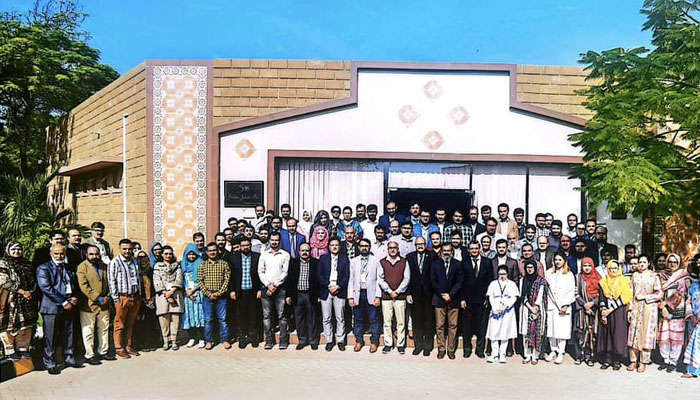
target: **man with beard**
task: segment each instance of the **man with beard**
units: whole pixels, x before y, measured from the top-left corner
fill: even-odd
[[[462,247],[463,240],[461,235],[459,231],[453,231],[449,240],[450,245],[451,243],[451,258],[459,262],[461,262],[466,258],[465,253],[467,249],[464,247]]]
[[[258,266],[258,273],[263,290],[262,297],[263,321],[266,342],[265,347],[266,350],[271,350],[275,343],[275,339],[273,331],[273,313],[276,315],[279,326],[279,349],[284,350],[288,347],[287,324],[287,320],[285,311],[286,293],[286,283],[288,276],[290,258],[289,253],[280,248],[280,236],[279,232],[275,232],[270,235],[270,248],[260,255]]]
[[[549,236],[550,232],[550,231],[546,226],[546,214],[544,213],[537,213],[535,217],[535,222],[536,230],[535,235],[536,237],[543,236]]]
[[[356,232],[352,226],[346,226],[345,229],[341,244],[341,253],[346,256],[350,259],[354,258],[355,256],[359,254],[359,248],[357,243],[355,240],[356,236]]]
[[[495,243],[500,239],[505,239],[505,235],[501,234],[497,232],[498,223],[495,218],[489,217],[486,221],[486,231],[476,236],[476,240],[480,242],[484,236],[490,236],[491,240],[488,250],[495,250]],[[484,248],[484,252],[488,251]]]
[[[406,260],[410,269],[411,276],[409,284],[409,290],[410,294],[407,299],[411,308],[412,324],[415,346],[412,354],[417,355],[423,352],[424,356],[429,356],[433,347],[434,331],[435,323],[434,319],[435,315],[432,305],[432,290],[430,280],[430,266],[434,257],[434,253],[427,251],[425,239],[420,237],[415,240],[416,251],[406,255]],[[439,246],[433,249],[439,250]]]
[[[486,230],[485,225],[479,222],[479,210],[477,206],[472,206],[469,208],[467,226],[469,226],[472,232],[472,235],[467,242],[463,244],[463,247],[466,248],[469,242],[475,236],[480,234]]]
[[[401,225],[398,220],[392,220],[389,226],[389,234],[386,236],[389,238],[393,237],[397,237],[401,235],[400,229],[400,225]]]
[[[385,232],[391,232],[390,226],[393,221],[397,221],[397,227],[399,227],[401,223],[403,223],[406,218],[404,215],[398,213],[396,203],[391,201],[386,204],[386,214],[382,215],[379,219],[379,224],[385,227]]]
[[[409,219],[413,227],[414,226],[420,223],[420,218],[421,208],[419,203],[415,201],[414,201],[410,203],[409,212]]]
[[[521,254],[520,253],[520,245],[518,240],[518,236],[510,232],[507,237],[507,256],[516,260],[520,258]]]
[[[353,331],[356,341],[353,351],[358,352],[365,346],[364,337],[364,322],[368,320],[371,333],[370,344],[370,353],[375,353],[379,347],[380,329],[380,323],[379,318],[382,293],[377,277],[380,266],[380,259],[370,253],[371,244],[367,238],[360,240],[359,247],[359,256],[350,260],[350,268],[347,299],[353,313],[354,321]]]
[[[524,220],[524,211],[522,208],[518,207],[513,212],[513,216],[517,225],[518,234],[518,238],[520,238],[524,237],[525,229],[527,227],[527,223]]]
[[[252,251],[251,241],[246,236],[240,240],[240,251],[231,256],[231,279],[229,297],[233,303],[231,310],[235,311],[236,331],[238,336],[239,348],[243,349],[249,344],[257,348],[260,341],[259,329],[260,321],[259,315],[260,301],[262,294],[258,270],[260,254]]]
[[[577,275],[579,271],[582,271],[582,264],[583,258],[588,257],[587,245],[587,241],[582,238],[577,238],[574,242],[574,248],[570,255],[568,256],[567,261],[570,270],[576,275]]]
[[[231,252],[233,251],[233,246],[234,230],[228,227],[223,229],[222,233],[224,237],[224,246],[223,248],[228,251]]]
[[[602,251],[605,250],[609,251],[613,259],[618,260],[618,246],[607,242],[607,228],[603,226],[598,226],[595,231],[596,239],[595,240],[599,257],[598,260],[602,262]]]
[[[203,259],[201,260],[206,260],[206,245],[205,238],[204,234],[200,232],[196,232],[193,236],[193,242],[197,248],[198,252],[199,250],[199,256]]]
[[[360,225],[363,231],[363,237],[368,239],[372,243],[374,243],[376,239],[375,234],[375,227],[379,225],[379,221],[377,220],[378,208],[376,204],[369,204],[366,208],[367,214],[367,218],[363,219],[360,223]]]
[[[462,210],[457,209],[453,213],[453,218],[452,216],[453,223],[445,227],[444,234],[445,241],[451,240],[454,232],[459,232],[461,240],[460,247],[466,248],[467,244],[474,238],[474,232],[473,228],[468,225],[463,223],[464,216]],[[470,219],[472,214],[470,209]],[[474,206],[473,209],[477,209]],[[477,213],[477,219],[478,217],[478,211]]]
[[[268,246],[269,236],[269,229],[264,226],[258,230],[257,240],[254,238],[252,242],[252,248],[254,252],[261,253],[266,250],[267,250]]]
[[[337,227],[338,231],[337,236],[342,240],[346,239],[344,238],[346,228],[350,227],[354,228],[355,236],[358,240],[362,238],[363,232],[360,223],[352,217],[352,208],[348,206],[344,206],[342,213],[343,217],[339,222]]]
[[[68,244],[66,246],[66,256],[68,267],[75,271],[76,271],[79,264],[85,260],[83,249],[81,248],[82,244],[82,236],[80,230],[76,228],[69,228],[67,231],[68,240]]]
[[[560,245],[559,250],[564,253],[564,254],[567,258],[570,255],[572,242],[570,237],[567,235],[562,235],[560,242]]]
[[[498,275],[498,270],[499,266],[504,265],[508,268],[508,278],[514,282],[519,282],[520,274],[517,260],[508,256],[508,243],[506,239],[499,239],[496,244],[496,255],[492,262],[494,276]]]
[[[51,254],[51,248],[56,245],[63,245],[65,242],[65,235],[63,231],[59,230],[52,230],[49,236],[49,245],[45,247],[40,248],[35,251],[34,256],[32,260],[32,264],[35,269],[40,265],[50,261],[52,259]]]
[[[537,263],[537,272],[538,276],[543,277],[545,276],[545,268],[543,264],[538,261],[534,257],[534,250],[532,244],[526,243],[521,247],[521,251],[522,255],[519,261],[519,266],[520,276],[525,276],[525,271],[524,267],[525,261],[532,259]]]
[[[89,244],[86,248],[87,259],[79,264],[77,268],[77,279],[80,290],[79,302],[80,306],[80,324],[85,352],[86,362],[92,365],[99,365],[101,359],[116,359],[112,356],[107,356],[108,347],[109,319],[109,292],[107,266],[102,261],[97,247]],[[94,351],[94,343],[97,338],[97,355]]]
[[[550,250],[549,245],[548,237],[544,236],[539,236],[537,239],[537,248],[534,255],[535,259],[538,261],[547,269],[551,268],[553,265],[553,260],[555,253]]]
[[[287,224],[290,218],[291,218],[291,214],[292,210],[290,205],[285,203],[280,208],[280,214],[282,221],[282,227],[283,229],[287,229]]]
[[[255,206],[255,218],[252,223],[252,224],[256,231],[259,231],[261,227],[265,226],[269,221],[265,218],[265,206],[261,204],[259,204]]]
[[[377,225],[374,229],[374,235],[375,239],[372,243],[371,249],[373,254],[380,259],[386,257],[387,253],[386,245],[387,241],[386,233],[385,228],[381,225]]]
[[[555,252],[560,248],[560,244],[562,235],[562,222],[559,220],[554,220],[551,225],[550,234],[548,238],[549,246],[550,251]]]
[[[441,236],[444,235],[444,230],[447,225],[446,218],[446,210],[444,207],[438,206],[438,207],[435,212],[435,226],[437,226]]]
[[[489,205],[485,205],[481,207],[482,222],[485,226],[488,219],[492,217],[491,212],[492,214],[492,210]]]
[[[295,350],[301,350],[309,344],[313,350],[318,350],[319,338],[316,327],[318,295],[317,283],[318,279],[317,266],[317,260],[311,257],[311,248],[309,243],[301,244],[299,257],[290,261],[286,298],[287,304],[293,306],[294,315],[297,329],[298,343]]]
[[[355,220],[361,223],[367,218],[366,215],[366,210],[367,212],[366,206],[362,203],[358,203],[356,206],[355,215],[356,213]]]
[[[472,353],[472,337],[476,335],[476,354],[480,359],[485,357],[486,332],[488,319],[488,308],[486,304],[486,293],[489,285],[494,279],[492,261],[481,256],[481,246],[476,240],[468,245],[468,256],[463,263],[465,272],[464,282],[462,288],[462,294],[461,307],[463,311],[463,322],[464,358],[470,357]]]
[[[95,245],[99,248],[101,257],[103,262],[108,265],[114,256],[111,248],[109,242],[103,239],[105,234],[105,226],[101,221],[96,221],[91,224],[91,237],[83,241],[83,245],[87,245],[91,244]]]

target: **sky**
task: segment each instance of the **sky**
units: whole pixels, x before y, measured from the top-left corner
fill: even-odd
[[[211,59],[220,58],[413,61],[458,62],[484,62],[547,65],[577,65],[581,53],[591,50],[598,51],[618,47],[650,46],[650,33],[640,31],[645,17],[639,13],[643,0],[502,0],[498,1],[452,0],[395,1],[383,0],[321,1],[287,0],[242,1],[174,0],[82,0],[83,10],[90,15],[83,26],[92,36],[90,44],[101,51],[102,61],[124,73],[147,59]],[[25,10],[31,7],[33,0],[3,0],[0,11]]]

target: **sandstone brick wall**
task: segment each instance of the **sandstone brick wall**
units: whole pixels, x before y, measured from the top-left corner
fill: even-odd
[[[122,156],[122,116],[128,113],[127,137],[127,197],[128,237],[141,242],[146,248],[146,201],[147,180],[146,176],[146,71],[144,66],[140,65],[122,76],[72,110],[59,126],[49,130],[49,144],[53,166],[72,166],[103,156]],[[123,222],[121,172],[118,168],[90,174],[98,180],[96,186],[71,184],[71,179],[78,181],[83,178],[58,177],[52,184],[49,194],[50,204],[57,208],[73,208],[76,212],[76,223],[89,226],[96,219],[106,224],[106,239],[115,244],[123,235]],[[105,174],[111,175],[105,179]]]
[[[586,80],[587,73],[580,67],[546,66],[517,65],[517,95],[519,101],[575,116],[587,119],[592,118],[592,112],[580,104],[585,100],[585,96],[576,94],[576,91],[590,86],[592,82]]]

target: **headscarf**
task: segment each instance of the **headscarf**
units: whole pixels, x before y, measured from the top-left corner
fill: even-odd
[[[667,256],[666,260],[667,264],[667,272],[669,275],[667,279],[662,283],[662,288],[664,291],[671,287],[677,282],[684,279],[689,279],[690,277],[687,271],[683,268],[682,264],[682,260],[680,256],[676,253],[672,253]],[[671,272],[668,266],[668,259],[675,258],[679,264],[679,268],[675,271]]]
[[[313,232],[315,232],[316,227],[322,226],[322,227],[326,229],[329,234],[331,232],[332,224],[332,220],[329,214],[326,210],[321,210],[315,215],[314,220],[311,230]],[[322,216],[326,215],[327,222],[325,225],[321,225],[320,221],[322,217]]]
[[[600,281],[600,285],[606,298],[614,300],[620,299],[624,305],[629,304],[633,298],[631,283],[628,278],[620,274],[619,261],[612,259],[606,265],[608,275]],[[614,264],[618,266],[618,270],[617,275],[613,275],[610,267]]]
[[[531,259],[526,259],[523,265],[525,273],[523,280],[522,290],[521,294],[523,297],[527,296],[530,292],[532,286],[538,277],[537,270],[537,264],[535,260]],[[527,273],[527,269],[528,265],[532,265],[534,269],[532,274]]]
[[[598,297],[599,293],[599,284],[602,278],[598,272],[595,268],[595,263],[591,257],[583,257],[581,264],[581,278],[585,283],[585,288],[586,294],[589,299]],[[592,266],[591,271],[587,275],[583,270],[583,265],[588,263]]]
[[[313,220],[313,215],[311,211],[309,210],[302,210],[302,212],[298,221],[298,227],[300,231],[307,239],[307,241],[310,241],[311,229],[311,227],[314,221]],[[306,222],[303,218],[304,213],[308,213],[310,217],[310,221]]]
[[[190,243],[186,248],[183,254],[181,263],[181,267],[183,275],[187,274],[191,274],[191,280],[195,282],[197,281],[198,268],[202,261],[201,255],[198,249],[194,243]],[[188,260],[187,255],[191,252],[197,255],[197,259],[195,261],[191,262]]]
[[[9,241],[6,246],[4,255],[9,258],[11,257],[10,254],[10,250],[14,248],[18,248],[23,249],[23,247],[20,242],[14,241]]]
[[[330,238],[329,233],[327,229],[321,226],[317,226],[313,231],[310,241],[311,245],[311,257],[318,258],[328,252],[328,246]],[[325,232],[325,237],[321,242],[317,236],[319,231]]]
[[[158,242],[155,242],[151,244],[150,249],[148,254],[149,258],[150,266],[153,269],[155,265],[158,261],[162,261],[162,259],[159,260],[154,254],[153,249],[157,246],[161,246],[162,249],[162,244]]]

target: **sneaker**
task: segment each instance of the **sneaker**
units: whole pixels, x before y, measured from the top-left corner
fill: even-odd
[[[405,347],[398,347],[397,349],[399,354],[403,355],[404,353],[405,355]]]
[[[384,354],[387,354],[391,352],[392,347],[390,346],[384,346],[382,350],[383,355]]]
[[[15,353],[8,355],[7,358],[13,361],[18,361],[22,358],[21,357],[18,353]]]
[[[199,340],[198,344],[198,348],[203,349],[201,348],[205,348],[206,344],[204,340]]]
[[[564,355],[562,354],[558,354],[554,362],[556,364],[562,364],[564,360]]]
[[[502,354],[499,357],[499,363],[506,363],[506,355]]]
[[[29,352],[25,351],[20,351],[19,354],[22,359],[29,359],[31,358],[31,354]]]
[[[192,338],[193,339],[191,339],[187,342],[186,347],[190,348],[194,346],[195,346],[196,342],[196,340]]]

